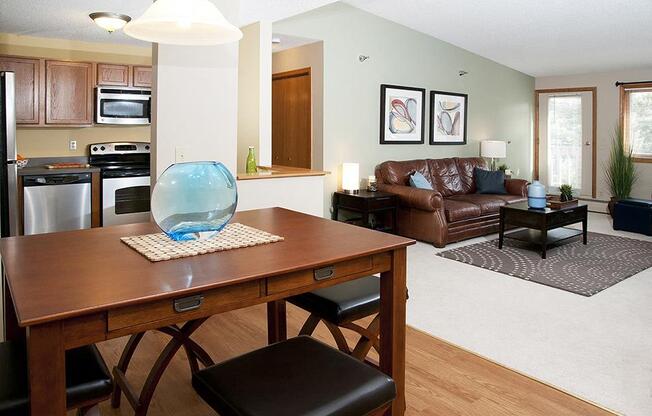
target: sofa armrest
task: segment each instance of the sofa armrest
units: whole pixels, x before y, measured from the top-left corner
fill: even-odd
[[[378,190],[398,195],[400,203],[403,206],[414,208],[426,211],[433,212],[443,208],[443,196],[438,192],[433,190],[414,188],[415,187],[395,185],[378,184]]]
[[[508,194],[521,196],[523,197],[527,197],[527,191],[528,181],[521,179],[505,179],[505,187]]]

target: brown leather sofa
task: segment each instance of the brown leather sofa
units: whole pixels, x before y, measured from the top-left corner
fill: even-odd
[[[499,208],[504,205],[527,200],[527,181],[518,179],[506,179],[505,184],[507,195],[476,194],[473,172],[475,167],[486,169],[486,161],[481,158],[448,158],[404,161],[386,161],[377,166],[375,172],[379,190],[397,194],[400,201],[397,222],[398,234],[411,238],[432,243],[437,247],[443,247],[448,243],[497,232],[499,221]],[[409,186],[409,176],[416,171],[426,176],[434,190],[417,189]]]

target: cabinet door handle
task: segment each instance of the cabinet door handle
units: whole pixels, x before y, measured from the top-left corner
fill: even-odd
[[[194,295],[196,296],[191,296],[174,300],[174,310],[178,313],[180,313],[195,310],[200,308],[202,304],[204,299],[202,295]]]

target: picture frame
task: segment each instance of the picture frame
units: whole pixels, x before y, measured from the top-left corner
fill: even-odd
[[[393,85],[387,84],[381,84],[380,104],[380,144],[423,144],[425,135],[424,127],[425,119],[425,89],[421,88]]]
[[[468,94],[439,91],[434,90],[430,92],[430,122],[429,141],[430,145],[465,145],[467,141],[468,99]]]

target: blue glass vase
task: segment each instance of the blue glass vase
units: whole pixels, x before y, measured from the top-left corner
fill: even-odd
[[[547,201],[546,198],[546,190],[545,186],[538,181],[534,180],[528,187],[528,207],[536,209],[541,209],[546,208]]]
[[[181,241],[211,238],[222,230],[231,219],[236,209],[237,201],[237,193],[236,182],[233,176],[223,164],[216,162],[191,162],[174,164],[166,169],[160,177],[154,187],[151,203],[151,212],[156,223],[172,240]]]

